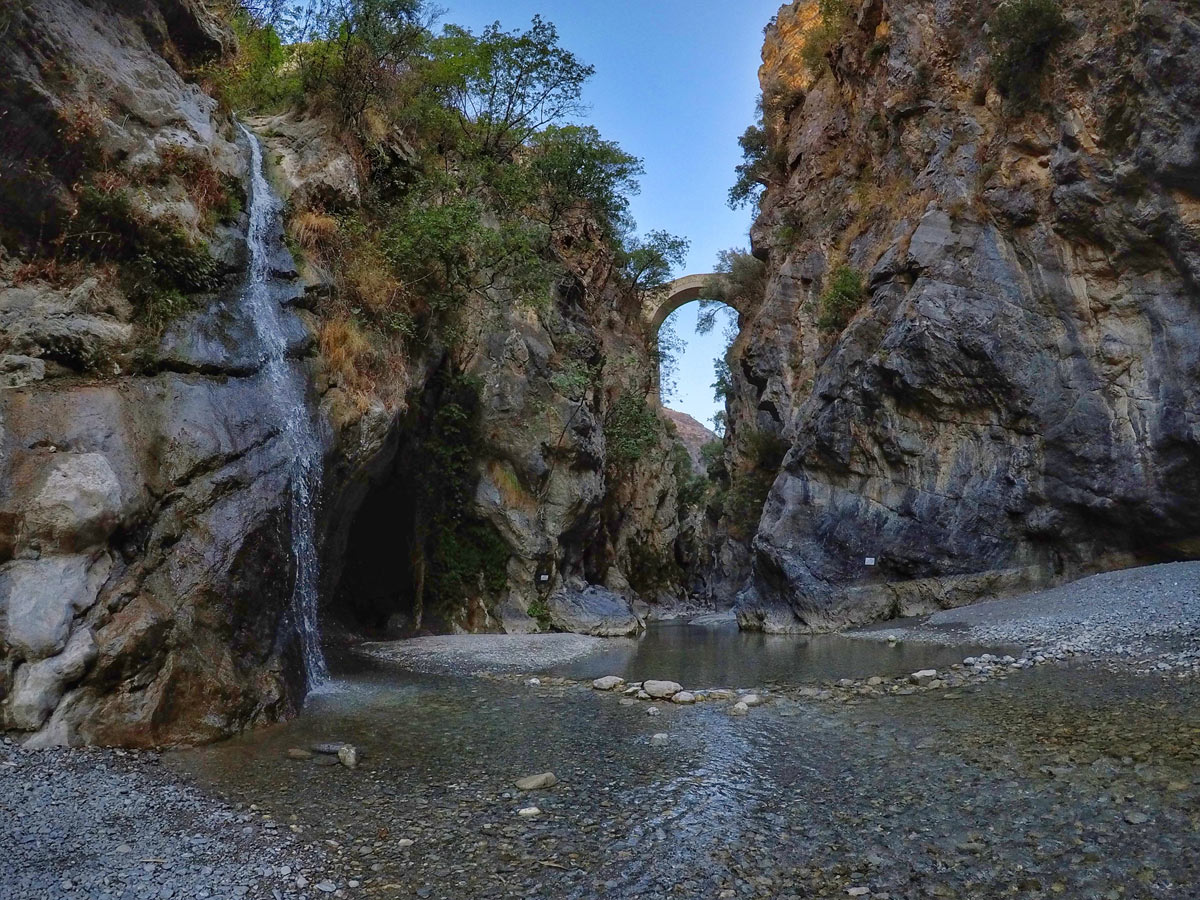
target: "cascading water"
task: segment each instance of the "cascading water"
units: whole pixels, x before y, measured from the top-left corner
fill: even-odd
[[[312,691],[329,677],[320,643],[318,618],[319,564],[316,543],[316,519],[314,505],[320,493],[321,447],[316,427],[305,401],[305,380],[287,355],[288,343],[282,307],[272,293],[271,243],[282,205],[264,175],[261,145],[255,135],[239,123],[251,151],[251,175],[248,235],[249,264],[243,299],[250,311],[265,354],[262,371],[292,455],[290,487],[291,549],[296,570],[291,613],[301,641],[308,688]]]

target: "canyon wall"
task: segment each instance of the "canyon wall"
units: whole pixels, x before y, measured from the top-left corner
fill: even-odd
[[[822,630],[949,606],[1141,560],[1195,556],[1199,544],[1200,191],[1200,28],[1196,4],[1181,0],[1092,2],[1018,3],[1032,29],[1004,21],[1002,5],[951,0],[856,0],[845,4],[791,3],[767,29],[762,72],[767,150],[758,172],[766,186],[752,234],[755,255],[768,263],[768,284],[759,304],[746,312],[732,355],[731,438],[735,445],[752,433],[782,437],[788,448],[751,542],[752,570],[738,604],[742,627],[784,631]]]
[[[651,602],[671,602],[684,592],[676,545],[685,521],[677,499],[678,449],[650,394],[652,361],[636,294],[622,285],[611,254],[564,253],[565,272],[532,304],[498,290],[463,317],[470,325],[452,346],[437,339],[381,343],[373,385],[365,390],[337,360],[324,304],[337,285],[282,227],[287,219],[319,202],[351,220],[367,184],[362,164],[328,121],[298,112],[247,121],[263,137],[268,174],[287,206],[270,230],[266,289],[277,310],[284,359],[271,368],[272,348],[245,293],[249,147],[231,116],[205,89],[204,72],[227,56],[235,39],[190,0],[127,5],[95,0],[50,0],[6,9],[0,26],[0,357],[0,727],[32,733],[34,743],[176,744],[210,740],[293,714],[307,689],[295,611],[295,445],[270,378],[283,365],[317,431],[320,494],[312,498],[322,619],[366,631],[571,629],[599,633],[635,633]],[[460,473],[452,543],[437,560],[457,567],[439,604],[414,605],[431,561],[412,551],[424,522],[417,498],[447,466]],[[630,451],[612,446],[630,418],[638,428]],[[588,237],[584,220],[566,240]]]

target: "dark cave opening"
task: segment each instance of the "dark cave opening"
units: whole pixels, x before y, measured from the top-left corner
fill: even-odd
[[[330,565],[324,592],[326,615],[354,634],[390,639],[471,626],[482,612],[495,605],[507,582],[507,565],[512,551],[493,526],[478,516],[473,504],[484,451],[481,435],[480,383],[475,379],[446,368],[434,373],[414,407],[393,423],[390,435],[369,464],[354,473],[344,473],[346,488],[336,502],[328,536],[327,555]]]
[[[373,480],[367,487],[365,495],[349,526],[339,579],[332,598],[333,607],[345,624],[370,635],[397,636],[412,630],[415,589],[413,488],[394,461],[381,477]]]

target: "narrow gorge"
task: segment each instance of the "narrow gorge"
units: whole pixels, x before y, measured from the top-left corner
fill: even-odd
[[[1200,568],[1200,12],[1195,0],[793,0],[764,23],[755,122],[743,132],[728,201],[750,223],[745,243],[698,265],[689,248],[718,229],[679,236],[633,216],[642,181],[700,193],[604,136],[590,121],[640,122],[707,98],[678,70],[678,47],[759,15],[718,5],[550,12],[651,75],[616,118],[604,82],[545,18],[494,5],[502,23],[471,28],[469,3],[441,11],[418,0],[13,0],[0,8],[0,789],[0,898],[541,897],[1169,898],[1195,896]],[[699,336],[729,322],[714,375],[681,372],[673,314],[689,309]],[[713,430],[672,405],[678,378],[716,380]],[[732,30],[708,65],[732,84],[737,56]],[[700,127],[670,153],[716,154]],[[650,58],[636,27],[671,45]]]

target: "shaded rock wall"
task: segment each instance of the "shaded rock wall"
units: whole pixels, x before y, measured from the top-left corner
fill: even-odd
[[[934,0],[857,1],[815,74],[800,52],[820,23],[815,2],[786,5],[767,34],[762,75],[774,168],[753,232],[755,253],[769,261],[770,282],[760,307],[746,313],[734,365],[733,433],[762,428],[786,436],[791,446],[753,538],[753,576],[739,606],[743,627],[812,631],[948,606],[1143,558],[1191,556],[1200,527],[1197,363],[1200,357],[1200,35],[1194,4],[1173,0],[1118,4],[1065,0],[1068,35],[1046,60],[1044,80],[1026,101],[1002,95],[989,69],[988,20],[997,4]],[[861,273],[868,293],[844,329],[821,329],[822,297],[842,265]]]
[[[157,745],[207,741],[292,714],[304,692],[300,651],[289,609],[295,572],[290,550],[291,451],[263,369],[267,353],[243,295],[246,218],[230,206],[220,217],[197,201],[195,179],[172,167],[185,156],[216,184],[246,183],[248,155],[229,119],[185,73],[231,41],[189,0],[112,5],[102,0],[51,0],[21,8],[0,45],[0,185],[0,312],[0,706],[0,726],[34,733],[33,742]],[[364,402],[351,394],[319,351],[320,306],[332,287],[329,274],[289,255],[279,230],[272,234],[271,297],[285,308],[287,354],[323,424],[324,468],[319,518],[325,615],[412,613],[413,574],[405,560],[413,528],[412,471],[439,399],[433,386],[449,372],[478,384],[479,434],[469,518],[497,535],[506,556],[499,584],[469,585],[458,605],[421,624],[446,630],[528,630],[545,621],[546,609],[597,596],[604,609],[575,608],[559,627],[604,616],[603,628],[640,627],[633,600],[670,601],[684,590],[675,548],[680,526],[671,438],[660,419],[641,458],[618,469],[606,453],[606,417],[619,398],[649,396],[651,361],[637,301],[619,286],[611,256],[566,254],[568,273],[536,309],[503,296],[468,312],[475,329],[453,348],[433,343],[393,364],[385,390]],[[162,295],[155,319],[103,252],[67,261],[44,250],[80,220],[82,182],[126,198],[139,228],[168,232],[215,259],[211,291],[186,297]],[[265,136],[271,177],[293,209],[315,202],[352,214],[361,197],[360,169],[324,121],[285,116],[250,123]],[[567,366],[589,373],[585,384],[559,377]]]
[[[8,117],[0,152],[6,207],[6,243],[17,250],[76,215],[71,180],[99,161],[114,184],[137,179],[136,216],[208,241],[225,274],[223,289],[200,299],[195,309],[162,330],[138,319],[111,266],[26,268],[19,259],[0,258],[0,351],[12,376],[0,397],[0,714],[3,725],[37,733],[37,741],[157,744],[208,740],[294,710],[304,686],[287,611],[291,590],[288,507],[290,456],[275,418],[264,408],[263,347],[239,300],[244,220],[214,226],[202,217],[179,178],[145,181],[142,174],[172,147],[196,153],[217,173],[244,178],[246,154],[214,102],[182,77],[163,55],[166,46],[200,59],[219,51],[225,37],[188,2],[115,9],[105,3],[53,2],[26,5],[2,43],[3,99]],[[82,115],[93,158],[76,157],[74,128]],[[281,255],[280,299],[296,295]],[[312,342],[298,320],[293,341],[298,355]]]

